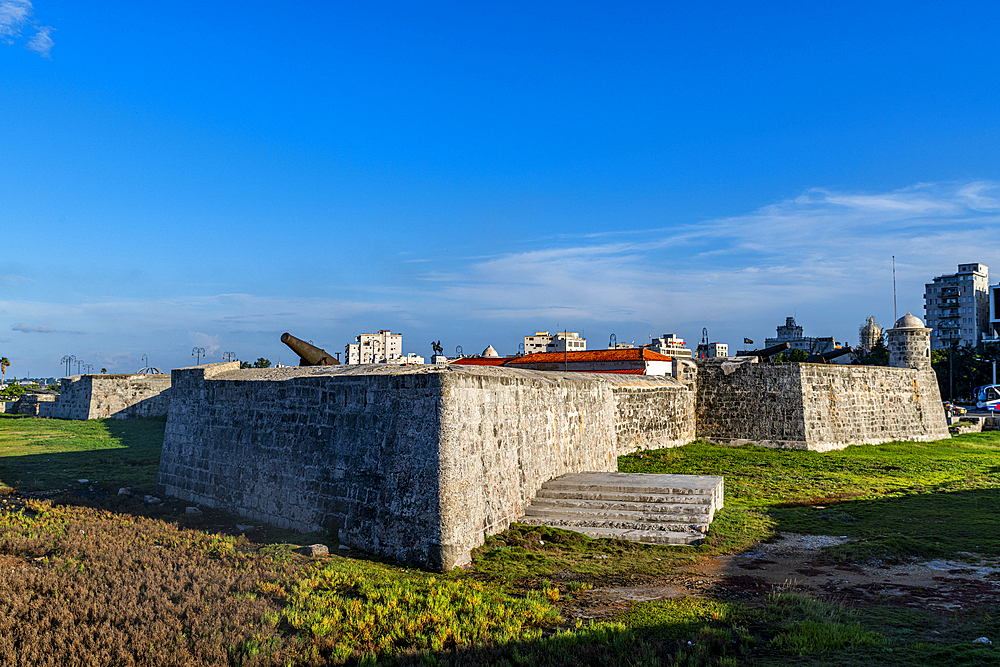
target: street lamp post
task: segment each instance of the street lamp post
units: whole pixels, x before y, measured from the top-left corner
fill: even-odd
[[[84,362],[80,359],[76,359],[75,362],[78,368],[78,374],[82,373],[81,372],[81,368]]]
[[[954,368],[954,354],[956,349],[956,345],[953,338],[949,351],[949,400],[953,402],[954,400],[954,380],[953,376]]]
[[[227,351],[222,354],[223,361],[231,362],[237,360],[235,353],[230,351]]]
[[[196,356],[196,365],[200,365],[200,357],[206,353],[205,348],[201,347],[194,347],[192,350],[192,356]]]
[[[66,376],[69,376],[71,373],[71,365],[76,359],[75,355],[64,355],[61,360],[61,363],[64,363],[66,366]]]

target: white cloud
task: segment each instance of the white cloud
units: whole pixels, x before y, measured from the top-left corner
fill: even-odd
[[[924,184],[886,193],[851,193],[817,189],[741,216],[650,230],[632,230],[607,243],[608,238],[580,237],[577,244],[566,247],[568,239],[552,240],[553,247],[499,256],[434,274],[435,285],[428,286],[440,305],[483,319],[552,322],[631,320],[649,322],[653,326],[696,326],[700,322],[729,322],[729,326],[764,327],[782,311],[790,315],[796,307],[824,319],[823,326],[839,326],[838,336],[850,331],[870,311],[888,322],[892,315],[891,257],[895,254],[901,309],[922,312],[922,284],[966,261],[996,262],[998,253],[988,241],[1000,226],[1000,208],[997,204],[998,184],[978,182],[969,184]]]
[[[17,331],[23,333],[56,333],[57,330],[46,326],[39,326],[27,325],[23,323],[16,323],[10,328],[14,331]]]
[[[30,27],[35,28],[35,33],[28,41],[24,48],[34,51],[44,58],[49,58],[54,44],[50,34],[54,29],[50,26],[43,26],[31,18],[35,9],[29,0],[0,0],[0,41],[10,44],[14,44],[16,39],[20,37],[25,28]]]
[[[205,350],[200,356],[203,360],[214,356],[221,348],[219,335],[210,335],[200,332],[192,331],[188,334],[194,346]],[[196,356],[193,352],[192,356]]]
[[[26,46],[27,49],[34,51],[43,57],[50,58],[50,53],[54,43],[50,36],[52,28],[48,26],[43,26],[38,28],[36,34],[31,38]]]
[[[909,310],[922,316],[922,286],[934,276],[954,271],[958,263],[977,261],[1000,267],[1000,248],[990,242],[1000,227],[1000,183],[922,184],[891,192],[862,193],[815,189],[740,216],[597,235],[533,239],[530,251],[459,258],[444,253],[419,264],[398,263],[413,272],[384,281],[328,285],[327,292],[338,297],[261,296],[249,294],[181,295],[153,300],[96,299],[82,304],[0,299],[0,311],[8,322],[48,322],[64,334],[75,328],[93,333],[69,341],[63,336],[17,336],[15,340],[52,344],[38,347],[38,364],[53,363],[67,352],[101,360],[108,350],[134,350],[133,356],[113,368],[138,369],[140,352],[161,368],[191,365],[191,346],[205,347],[210,360],[229,349],[246,359],[285,353],[277,338],[286,330],[334,353],[363,329],[401,327],[408,351],[439,338],[482,348],[488,341],[512,353],[519,335],[535,328],[587,326],[598,347],[612,330],[623,340],[672,331],[696,341],[704,325],[711,328],[714,339],[736,344],[744,335],[756,340],[772,333],[785,317],[796,314],[809,335],[832,335],[850,342],[868,314],[887,324],[893,315],[891,256],[896,257],[900,315]],[[14,330],[32,329],[21,323]]]
[[[0,38],[8,43],[13,43],[14,38],[20,36],[22,30],[29,22],[33,9],[32,3],[27,0],[0,0]]]

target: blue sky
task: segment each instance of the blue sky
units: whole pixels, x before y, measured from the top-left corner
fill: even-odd
[[[0,0],[0,218],[5,240],[0,266],[0,353],[12,360],[11,374],[60,375],[65,353],[119,373],[138,369],[142,353],[163,369],[190,364],[197,344],[216,362],[224,352],[294,361],[277,337],[285,330],[337,352],[363,330],[402,331],[405,351],[429,355],[431,339],[475,353],[492,344],[504,355],[535,329],[584,331],[592,348],[672,331],[695,343],[706,326],[714,340],[764,339],[793,312],[808,333],[854,342],[866,316],[892,320],[891,255],[896,254],[900,311],[922,308],[922,284],[962,262],[981,261],[1000,271],[996,238],[1000,210],[1000,107],[996,3],[767,3],[636,3],[624,8],[601,3],[240,3],[114,4]]]

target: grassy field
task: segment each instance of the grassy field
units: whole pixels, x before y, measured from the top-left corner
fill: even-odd
[[[0,420],[0,524],[0,665],[289,665],[356,664],[571,665],[855,665],[1000,664],[1000,649],[969,641],[981,635],[1000,641],[1000,610],[993,605],[947,613],[885,605],[853,607],[816,600],[795,592],[767,592],[745,599],[682,598],[634,604],[610,622],[582,623],[565,614],[566,605],[588,589],[671,576],[678,566],[745,549],[782,531],[850,536],[856,540],[828,551],[828,558],[856,563],[945,556],[969,560],[1000,555],[1000,434],[975,434],[936,443],[897,443],[822,453],[694,445],[621,458],[620,470],[725,475],[726,503],[701,547],[660,547],[591,539],[565,531],[517,525],[476,550],[473,568],[440,575],[333,549],[330,557],[310,558],[297,554],[291,541],[317,542],[273,531],[247,537],[232,533],[233,519],[207,512],[202,518],[184,515],[182,505],[145,505],[140,495],[153,491],[164,420],[68,422],[4,416]],[[23,492],[55,492],[51,499],[25,498]],[[117,496],[119,487],[133,487],[137,494]]]
[[[0,414],[0,494],[15,488],[24,491],[46,491],[79,488],[93,485],[97,488],[116,491],[122,486],[131,486],[144,491],[152,491],[155,487],[165,419],[62,421]],[[80,484],[79,479],[88,479],[87,484]]]

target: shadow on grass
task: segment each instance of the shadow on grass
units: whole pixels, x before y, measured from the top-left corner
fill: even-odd
[[[827,554],[837,560],[860,562],[878,560],[885,562],[897,562],[911,558],[969,558],[968,553],[991,557],[1000,556],[1000,488],[944,491],[940,489],[900,496],[860,500],[847,500],[814,506],[804,505],[777,507],[769,513],[776,522],[776,531],[845,536],[854,541],[826,550]]]
[[[94,488],[113,492],[125,485],[144,491],[152,491],[155,487],[166,418],[155,418],[128,420],[105,419],[85,422],[6,417],[0,423],[5,427],[0,434],[8,436],[7,455],[0,455],[0,487],[6,486],[24,492],[42,492]],[[12,428],[16,428],[17,439],[10,438]]]

